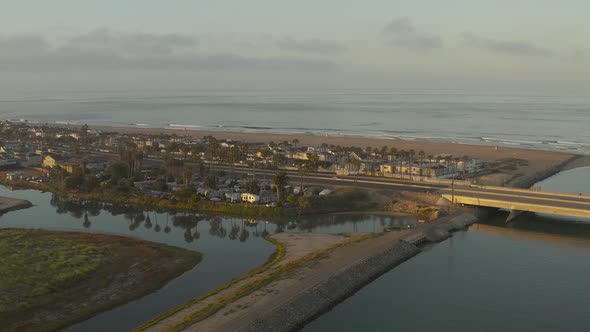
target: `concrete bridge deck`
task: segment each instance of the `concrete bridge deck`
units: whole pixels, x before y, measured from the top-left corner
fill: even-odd
[[[583,218],[590,218],[590,196],[559,193],[546,192],[530,190],[499,187],[475,187],[463,187],[447,188],[440,190],[441,194],[447,199],[457,204],[461,204],[477,206],[509,209],[516,212],[533,212]]]

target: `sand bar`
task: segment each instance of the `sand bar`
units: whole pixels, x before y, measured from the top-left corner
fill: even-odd
[[[27,208],[32,206],[32,203],[26,200],[19,199],[1,196],[0,197],[0,214],[3,214],[10,211]]]

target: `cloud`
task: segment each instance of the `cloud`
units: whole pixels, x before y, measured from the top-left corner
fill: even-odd
[[[484,49],[496,53],[514,56],[523,56],[544,57],[553,55],[553,52],[549,49],[541,47],[529,42],[523,41],[513,41],[499,40],[491,38],[486,38],[468,34],[464,36],[464,44],[470,47]]]
[[[13,72],[28,72],[43,71],[47,72],[66,71],[170,71],[253,69],[260,69],[272,71],[288,70],[305,71],[331,71],[336,68],[333,63],[325,60],[303,59],[286,57],[280,58],[258,58],[229,53],[205,53],[198,50],[198,38],[192,36],[173,34],[162,35],[139,33],[134,34],[116,33],[105,29],[101,29],[75,36],[62,45],[52,46],[39,36],[16,37],[0,39],[0,69]]]
[[[159,35],[155,34],[141,33],[128,34],[124,33],[116,33],[107,29],[99,29],[72,38],[63,48],[80,51],[101,52],[112,52],[124,56],[140,56],[145,54],[158,55],[167,55],[194,50],[198,46],[199,40],[195,36],[175,34],[165,34]]]
[[[37,54],[45,52],[48,46],[44,39],[38,36],[14,36],[10,37],[0,37],[0,59],[4,58],[8,58],[19,57],[33,54]]]
[[[328,54],[335,54],[344,52],[347,49],[346,46],[338,42],[333,41],[317,40],[319,39],[302,40],[298,41],[293,39],[287,39],[277,42],[277,46],[282,49],[292,51],[305,53]]]
[[[411,20],[407,17],[401,17],[394,20],[383,29],[383,33],[388,37],[391,44],[403,47],[415,51],[428,51],[440,48],[442,47],[442,42],[440,37],[438,36],[426,33],[417,29]]]

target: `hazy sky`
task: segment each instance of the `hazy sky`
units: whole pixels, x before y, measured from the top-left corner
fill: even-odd
[[[13,91],[42,90],[143,89],[292,89],[372,91],[388,91],[398,89],[462,89],[534,91],[587,94],[590,86],[590,2],[581,0],[450,0],[374,1],[322,0],[180,1],[168,0],[82,1],[78,0],[30,1],[0,1],[0,88]]]

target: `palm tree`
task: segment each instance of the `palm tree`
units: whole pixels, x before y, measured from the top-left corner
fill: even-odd
[[[404,173],[402,169],[403,163],[404,160],[407,154],[408,153],[404,150],[402,150],[398,152],[399,156],[399,164],[400,174],[400,178],[403,178],[403,173]]]
[[[409,166],[408,170],[409,168],[408,175],[409,179],[412,179],[413,174],[412,171],[413,166],[414,162],[414,158],[416,154],[416,152],[414,149],[410,149],[408,152],[409,160],[408,159]]]
[[[429,161],[429,168],[431,168],[431,173],[432,171],[432,161],[434,157],[433,155],[428,155],[427,157]]]
[[[421,178],[423,174],[422,165],[423,167],[423,161],[425,154],[426,153],[422,150],[421,149],[418,153],[418,154],[420,158],[420,174]]]
[[[367,153],[367,158],[369,158],[373,150],[371,146],[367,146],[365,149],[366,155]]]
[[[382,146],[381,150],[380,151],[381,157],[384,158],[385,158],[388,150],[387,146]]]
[[[284,189],[288,182],[288,177],[286,173],[282,171],[277,173],[276,173],[273,179],[273,187],[274,185],[276,192],[277,190],[277,200],[281,202],[281,193]]]
[[[297,149],[297,145],[299,142],[300,141],[296,138],[295,137],[292,141],[292,143],[294,147],[295,151]]]
[[[468,160],[469,162],[470,157],[468,155],[464,155],[462,158],[463,162],[464,162],[463,167],[463,174],[465,177],[466,171],[466,167]]]
[[[395,157],[398,151],[397,148],[393,147],[391,147],[389,153],[391,157],[392,162]]]

